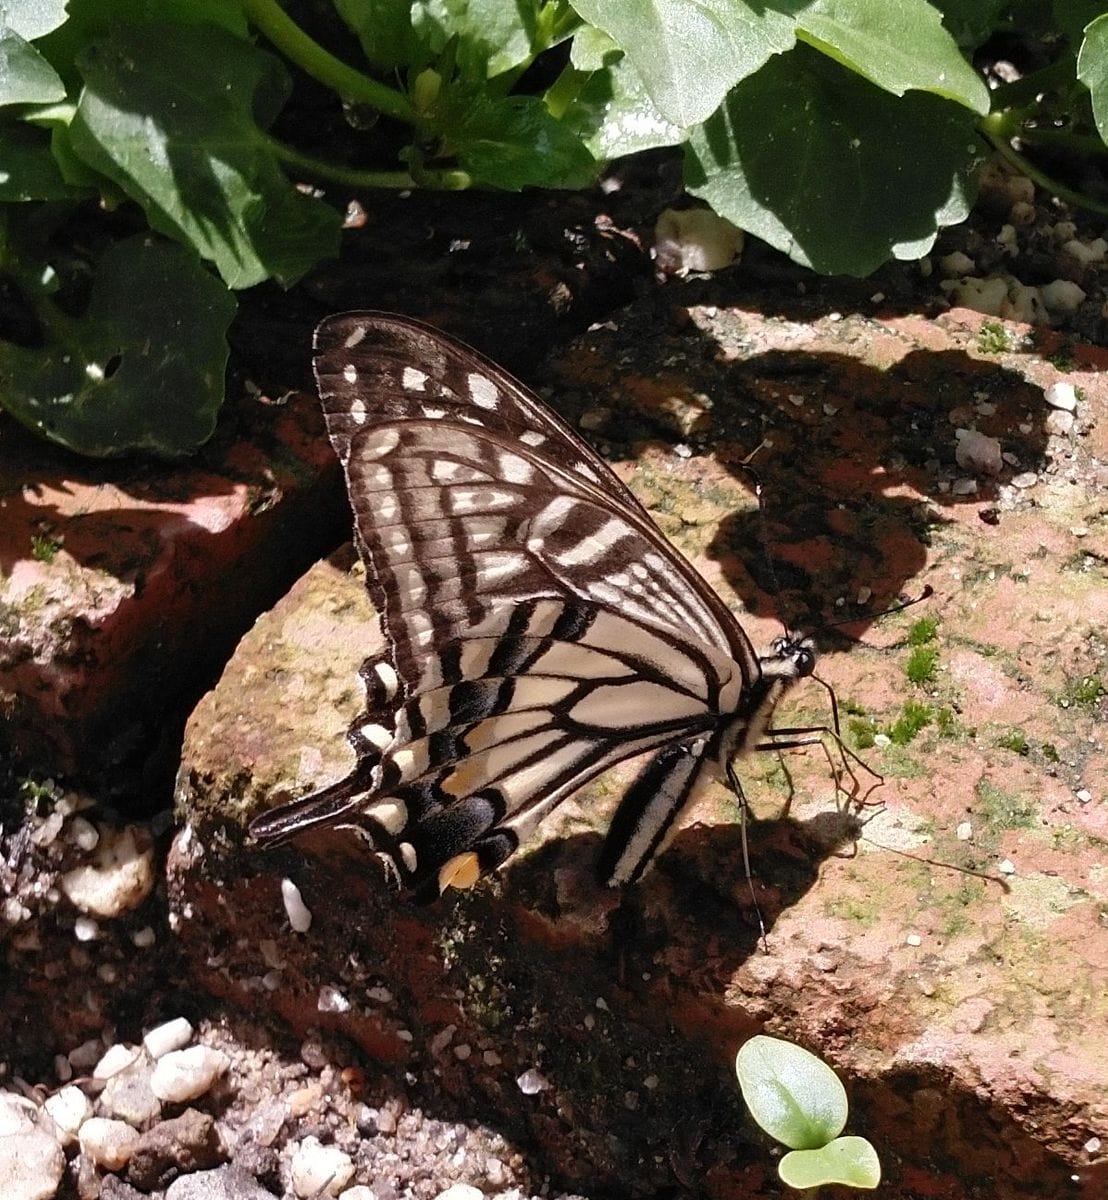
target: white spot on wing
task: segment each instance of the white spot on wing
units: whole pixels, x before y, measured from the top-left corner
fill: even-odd
[[[392,742],[393,738],[392,732],[384,726],[377,724],[368,724],[360,727],[359,734],[364,740],[378,749],[382,750]]]
[[[414,846],[410,843],[404,842],[399,844],[398,849],[405,868],[411,873],[415,872],[417,865],[417,855]]]
[[[426,383],[428,378],[427,374],[415,368],[409,366],[404,368],[401,379],[402,385],[406,390],[418,392],[424,392]]]
[[[476,406],[489,410],[494,410],[498,407],[499,393],[495,383],[485,375],[475,372],[469,374],[467,378],[470,397]]]
[[[380,824],[389,834],[396,835],[402,832],[408,820],[407,806],[401,801],[394,799],[389,799],[375,804],[366,810],[366,815]]]
[[[352,384],[356,382],[358,377],[357,369],[353,363],[347,363],[343,369],[343,377],[348,383]]]
[[[367,418],[367,410],[364,401],[360,398],[356,398],[350,406],[350,412],[351,418],[356,424],[361,425],[365,423]]]
[[[382,661],[377,663],[375,667],[375,673],[385,689],[387,697],[391,699],[397,693],[399,682],[397,673],[391,664]]]
[[[535,447],[542,445],[547,440],[545,435],[535,430],[526,430],[520,436],[520,441],[528,445]]]
[[[343,344],[345,349],[351,349],[362,341],[366,336],[368,332],[368,328],[363,325],[356,328],[348,335]]]
[[[381,458],[393,451],[399,443],[400,437],[399,431],[396,427],[385,425],[374,430],[371,436],[367,436],[364,442],[359,448],[359,453],[363,456],[370,459]]]

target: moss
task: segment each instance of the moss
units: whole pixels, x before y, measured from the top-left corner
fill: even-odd
[[[1070,681],[1058,701],[1060,707],[1068,707],[1072,705],[1090,707],[1097,704],[1108,693],[1108,689],[1099,676],[1094,674]]]
[[[910,682],[918,686],[932,682],[935,677],[939,652],[937,647],[917,645],[910,653],[905,669],[906,675]]]
[[[929,615],[922,618],[913,623],[908,633],[907,640],[909,645],[916,647],[922,646],[934,640],[939,624],[939,618],[933,615]]]
[[[888,736],[895,745],[904,746],[910,743],[924,728],[934,721],[934,712],[930,705],[910,699],[904,705],[901,714],[888,729]]]
[[[886,916],[879,899],[873,896],[844,897],[825,904],[825,913],[829,916],[864,927],[871,927]]]
[[[853,748],[857,750],[865,750],[873,748],[878,730],[876,723],[869,717],[851,717],[847,723],[847,729],[853,744]]]
[[[1011,730],[997,737],[995,744],[1001,748],[1009,750],[1022,756],[1026,756],[1029,752],[1030,748],[1028,741],[1020,730]]]
[[[838,704],[840,711],[849,715],[860,716],[864,716],[866,711],[864,705],[853,699],[848,697],[838,700]]]
[[[1034,824],[1039,807],[1031,796],[1018,796],[1000,789],[987,780],[980,780],[975,789],[982,812],[990,827],[996,829],[1031,828]]]
[[[941,706],[935,714],[935,723],[937,731],[940,737],[948,739],[959,736],[959,727],[953,712],[948,706]]]
[[[32,558],[45,564],[51,564],[62,546],[62,542],[46,535],[35,535],[31,541],[31,554]]]
[[[982,326],[978,335],[977,344],[979,352],[983,354],[999,354],[1012,350],[1012,339],[1004,325],[996,321],[986,321]]]

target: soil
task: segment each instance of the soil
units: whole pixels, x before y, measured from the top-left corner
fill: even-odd
[[[856,860],[834,857],[846,836],[816,754],[751,771],[750,799],[760,816],[796,796],[789,823],[769,817],[752,828],[756,883],[770,951],[757,949],[733,816],[716,801],[695,813],[654,880],[625,901],[597,895],[582,878],[597,841],[591,793],[516,871],[454,904],[415,914],[397,906],[363,864],[332,866],[331,847],[266,862],[241,857],[236,822],[304,768],[304,743],[336,756],[361,696],[335,687],[367,650],[360,581],[343,558],[315,567],[272,612],[273,580],[219,634],[219,664],[191,673],[156,724],[174,728],[194,708],[171,819],[164,746],[139,745],[102,762],[99,735],[68,747],[69,775],[8,790],[0,839],[0,1087],[38,1104],[69,1083],[111,1115],[94,1063],[103,1051],[180,1016],[227,1062],[205,1091],[130,1120],[147,1135],[185,1113],[213,1118],[216,1150],[208,1125],[115,1169],[69,1146],[57,1193],[68,1200],[346,1194],[349,1200],[480,1196],[759,1196],[780,1194],[770,1147],[746,1121],[726,1061],[740,1040],[762,1028],[805,1039],[848,1077],[859,1131],[886,1150],[887,1197],[1101,1196],[1108,1184],[1104,999],[1108,764],[1102,735],[1108,685],[1108,415],[1105,258],[1074,256],[1106,231],[1002,175],[992,175],[970,223],[944,232],[926,263],[892,263],[870,280],[818,279],[750,240],[739,264],[714,274],[661,277],[649,255],[655,215],[679,194],[673,163],[655,156],[591,196],[363,198],[340,262],[323,266],[295,293],[258,289],[235,326],[234,398],[217,439],[221,454],[258,420],[260,405],[308,388],[309,330],[325,312],[367,306],[407,312],[449,329],[546,391],[618,468],[664,530],[737,609],[758,646],[789,625],[822,631],[840,712],[887,783]],[[138,906],[91,919],[67,898],[69,874],[96,855],[88,829],[139,828],[156,881]],[[1078,283],[1085,298],[1041,325],[973,313],[962,274]],[[337,667],[339,632],[313,685],[304,683],[320,643],[274,650],[320,612],[337,632],[356,627],[357,657]],[[1007,456],[994,468],[956,459],[956,428],[995,437]],[[304,937],[289,933],[278,898],[281,874],[297,880],[314,923]],[[1075,380],[1081,390],[1072,422],[1054,417],[1043,392]],[[937,598],[883,622],[868,616],[927,583]],[[331,1175],[312,1176],[313,1138],[347,1156]],[[766,503],[759,519],[740,462],[754,451]],[[983,870],[1006,886],[932,869],[934,859]],[[819,697],[806,699],[797,723],[823,723]],[[195,629],[172,646],[182,660],[199,649]],[[1007,312],[1023,312],[1029,295],[1010,283]],[[312,557],[334,548],[338,535],[329,522]],[[925,639],[915,616],[935,616],[942,632]],[[0,454],[26,445],[0,426]],[[208,587],[212,563],[199,562],[192,586]],[[76,478],[82,467],[53,455],[52,466]]]

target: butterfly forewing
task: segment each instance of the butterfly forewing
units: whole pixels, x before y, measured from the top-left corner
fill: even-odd
[[[643,751],[667,747],[628,792],[603,858],[607,875],[624,880],[638,875],[717,750],[725,728],[762,721],[763,674],[744,632],[705,581],[666,543],[631,493],[586,443],[521,385],[475,352],[414,321],[385,314],[355,313],[329,318],[317,330],[315,367],[331,440],[343,463],[369,590],[382,618],[388,654],[365,663],[369,712],[350,730],[359,765],[346,781],[256,820],[252,833],[273,842],[314,824],[358,825],[391,861],[401,881],[416,888],[470,877],[451,866],[470,853],[481,871],[497,866],[549,810],[605,767]]]

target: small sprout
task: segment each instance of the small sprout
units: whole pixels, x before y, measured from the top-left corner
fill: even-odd
[[[740,1088],[752,1118],[765,1132],[791,1149],[778,1164],[781,1180],[793,1188],[809,1188],[831,1183],[874,1189],[880,1181],[880,1164],[873,1146],[864,1138],[839,1136],[847,1121],[848,1103],[842,1083],[827,1064],[797,1045],[759,1034],[742,1045],[735,1061]]]
[[[52,563],[57,553],[62,547],[62,543],[58,540],[46,535],[37,535],[32,537],[31,544],[31,552],[32,558],[47,565]]]
[[[978,337],[978,351],[984,354],[999,354],[1012,349],[1012,340],[1006,328],[1001,323],[994,321],[986,321],[981,327]]]
[[[939,652],[937,647],[917,645],[910,653],[905,670],[907,677],[911,683],[919,686],[932,682],[936,673],[936,669]]]
[[[932,723],[935,716],[930,705],[909,699],[905,703],[901,714],[887,731],[890,739],[894,744],[903,746],[909,744],[923,728]]]
[[[1012,730],[998,737],[996,744],[1000,747],[1011,751],[1025,757],[1029,752],[1029,742],[1020,730]]]
[[[852,717],[848,722],[848,729],[851,735],[855,749],[864,750],[874,748],[877,731],[877,726],[871,718],[865,717]]]
[[[928,615],[917,620],[911,627],[908,633],[907,640],[908,644],[914,647],[922,646],[934,640],[939,623],[939,618],[933,615]]]

